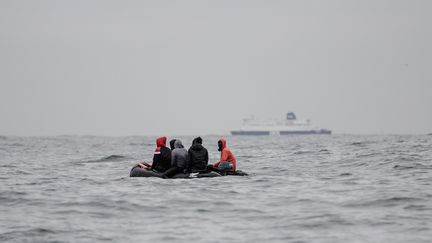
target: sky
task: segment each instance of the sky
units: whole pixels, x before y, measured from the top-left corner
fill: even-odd
[[[299,119],[310,118],[313,124],[340,134],[423,134],[432,132],[432,1],[410,0],[326,0],[274,0],[166,1],[52,0],[48,1],[0,0],[0,135],[31,136],[74,135],[103,135],[112,136],[135,135],[190,135],[225,134],[241,125],[242,119],[251,115],[260,118],[284,118],[287,111],[294,111]]]

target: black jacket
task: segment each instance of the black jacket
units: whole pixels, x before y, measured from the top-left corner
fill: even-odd
[[[205,171],[209,160],[208,152],[206,148],[204,148],[201,144],[197,143],[196,143],[192,145],[188,151],[189,155],[189,168],[192,172]]]
[[[169,148],[165,147],[161,147],[160,152],[158,153],[155,152],[153,159],[152,168],[153,169],[160,172],[164,172],[170,168],[171,166],[171,151]]]

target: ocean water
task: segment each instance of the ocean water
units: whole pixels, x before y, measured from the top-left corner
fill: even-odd
[[[103,137],[81,136],[37,137],[0,137],[0,242],[97,242],[102,241],[125,242],[432,242],[432,136],[383,136],[324,135],[320,136],[262,137],[227,137],[228,144],[238,159],[238,168],[249,173],[247,177],[230,176],[214,178],[164,180],[159,178],[129,178],[129,172],[132,166],[139,161],[151,161],[155,137]],[[204,145],[209,149],[211,161],[217,161],[217,136],[204,136]],[[180,137],[187,146],[194,137]]]

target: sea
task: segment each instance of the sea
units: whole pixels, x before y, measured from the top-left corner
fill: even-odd
[[[83,136],[23,137],[0,136],[0,242],[258,242],[432,242],[432,135],[310,135],[304,136],[278,136],[260,137],[225,136],[230,148],[236,157],[238,169],[247,172],[250,176],[228,176],[212,178],[177,179],[145,178],[132,178],[128,176],[132,167],[140,161],[151,162],[155,145],[155,137],[138,136],[118,137]],[[203,145],[209,150],[211,162],[216,162],[220,155],[217,149],[218,136],[203,136]],[[194,136],[173,137],[181,139],[188,149]]]

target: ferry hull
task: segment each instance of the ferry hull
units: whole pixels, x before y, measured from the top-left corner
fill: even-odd
[[[233,135],[237,135],[254,136],[266,136],[270,135],[270,132],[268,131],[231,131],[231,134]]]
[[[323,134],[331,134],[331,131],[326,129],[323,129],[319,130],[308,130],[288,131],[249,131],[237,130],[231,131],[231,134],[234,135],[253,136],[267,136],[275,134],[276,135],[281,135],[285,136],[286,135],[304,135]]]
[[[331,132],[330,130],[326,130],[322,129],[324,130],[319,130],[301,131],[279,131],[280,135],[300,135],[317,134],[331,134]]]

